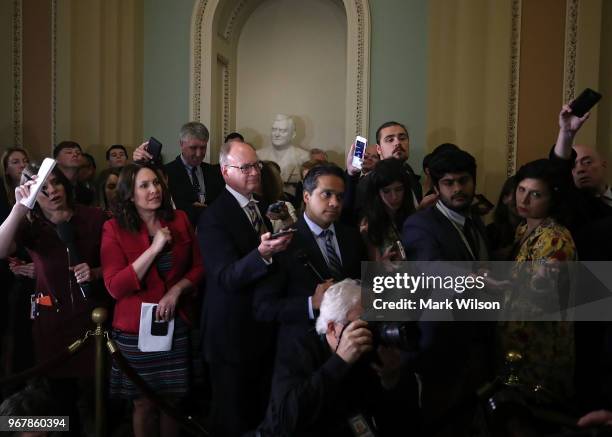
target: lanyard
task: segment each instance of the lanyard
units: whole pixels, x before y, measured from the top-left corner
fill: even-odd
[[[466,248],[469,252],[473,260],[475,261],[477,260],[468,241],[463,231],[448,214],[442,207],[441,208],[438,202],[435,207],[448,219],[459,234]],[[480,244],[480,240],[479,235],[475,235],[476,239],[475,244]]]

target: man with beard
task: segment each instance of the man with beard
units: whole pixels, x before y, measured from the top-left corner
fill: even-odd
[[[491,377],[491,363],[487,358],[491,349],[492,327],[482,324],[455,322],[419,322],[420,338],[419,347],[413,358],[415,371],[420,375],[422,383],[422,404],[425,427],[441,427],[439,435],[468,436],[472,417],[469,413],[470,402],[476,390]],[[471,214],[471,207],[475,192],[476,174],[476,162],[473,156],[463,150],[451,149],[436,154],[428,166],[434,191],[438,198],[435,204],[408,217],[403,227],[402,240],[408,261],[476,261],[489,259],[484,226],[479,216]]]
[[[435,156],[429,166],[434,192],[439,197],[435,205],[418,212],[405,221],[402,238],[408,260],[431,261],[467,261],[488,260],[488,254],[484,226],[479,217],[471,214],[471,207],[475,193],[476,167],[475,159],[467,152],[460,150],[448,150]]]
[[[376,151],[381,159],[397,159],[403,162],[411,184],[411,196],[416,209],[425,206],[420,203],[424,200],[419,178],[408,163],[410,142],[408,131],[404,125],[395,121],[390,121],[382,124],[376,131]],[[347,164],[346,191],[343,206],[343,220],[350,223],[355,224],[361,215],[365,193],[365,181],[368,176],[361,177],[361,170],[354,167],[352,161],[355,145],[353,144],[347,156]]]

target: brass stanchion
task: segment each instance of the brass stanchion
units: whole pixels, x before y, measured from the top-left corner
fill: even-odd
[[[95,338],[95,354],[96,358],[95,367],[95,433],[96,437],[104,437],[105,423],[104,386],[105,376],[104,355],[105,333],[102,327],[108,316],[108,312],[105,308],[99,307],[93,310],[91,318],[96,325],[96,329],[93,335]]]

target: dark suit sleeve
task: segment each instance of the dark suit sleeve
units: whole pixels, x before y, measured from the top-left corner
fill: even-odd
[[[415,221],[410,219],[405,222],[402,233],[402,243],[406,252],[407,259],[410,261],[432,261],[441,260],[441,252],[438,246],[437,241],[426,227]]]
[[[275,373],[275,378],[272,397],[269,406],[268,414],[264,426],[263,435],[268,436],[275,435],[290,436],[295,434],[296,430],[308,428],[319,421],[326,411],[333,410],[333,404],[340,396],[341,383],[351,367],[336,354],[331,355],[320,367],[308,352],[301,348],[294,347],[279,359]]]
[[[268,267],[256,248],[241,257],[233,239],[241,237],[232,234],[233,229],[228,229],[228,225],[214,215],[204,213],[201,218],[197,233],[205,267],[207,274],[217,279],[218,285],[225,290],[237,292],[258,280],[268,272]]]
[[[298,286],[300,285],[290,283],[290,279],[285,266],[280,266],[275,273],[268,276],[259,283],[255,290],[253,307],[254,309],[254,318],[259,321],[293,322],[298,321],[306,321],[309,319],[308,308],[308,298],[305,296],[295,296],[289,297],[287,288],[293,286]]]

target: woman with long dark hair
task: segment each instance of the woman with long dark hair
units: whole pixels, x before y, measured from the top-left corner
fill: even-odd
[[[102,265],[104,280],[108,291],[116,300],[113,322],[113,336],[125,358],[155,392],[172,402],[177,402],[187,393],[189,360],[188,347],[189,324],[188,301],[204,274],[199,247],[186,214],[182,211],[173,209],[168,188],[160,172],[150,165],[130,164],[122,169],[119,177],[114,218],[105,223],[102,240]],[[175,420],[158,410],[118,368],[113,367],[111,375],[111,395],[133,401],[133,425],[135,437],[155,435],[178,436],[179,427]],[[139,326],[142,303],[156,303],[155,320],[168,322],[174,319],[174,328],[171,351],[141,352],[139,348]]]
[[[117,196],[117,184],[121,168],[107,168],[100,173],[96,181],[97,205],[106,213],[108,217],[112,217],[113,213],[112,212],[115,207]]]
[[[395,260],[403,259],[401,241],[401,229],[406,218],[415,211],[411,188],[410,181],[402,162],[392,158],[379,161],[369,175],[365,190],[364,213],[360,224],[360,228],[367,247],[370,261],[377,261],[385,259]]]
[[[55,357],[77,339],[82,338],[88,330],[95,328],[91,320],[91,311],[96,307],[104,304],[106,295],[103,291],[100,279],[100,239],[104,217],[100,209],[74,204],[72,186],[61,170],[55,167],[43,185],[32,211],[19,202],[29,195],[33,181],[28,180],[15,189],[16,202],[7,218],[0,227],[0,257],[4,258],[13,253],[17,246],[25,247],[34,264],[36,275],[36,293],[33,304],[33,335],[35,356],[38,364]],[[83,349],[47,373],[54,395],[61,397],[62,408],[76,408],[76,398],[80,396],[91,405],[93,398],[78,394],[92,391],[91,379],[94,367],[93,343],[89,341]],[[78,253],[79,259],[75,261],[73,251],[67,251],[68,243],[62,229],[70,231],[72,244]],[[35,177],[38,168],[29,166],[22,172],[30,178]],[[78,433],[78,423],[75,419],[74,428]],[[74,410],[63,410],[73,415]]]

